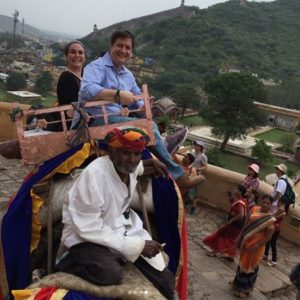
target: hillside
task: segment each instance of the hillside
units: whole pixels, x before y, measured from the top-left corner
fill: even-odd
[[[0,30],[4,32],[7,32],[12,33],[13,31],[13,17],[6,16],[4,15],[0,15]],[[24,25],[24,33],[30,36],[34,36],[37,37],[45,35],[42,31],[32,26],[25,24]],[[21,34],[22,27],[22,23],[18,21],[16,31],[17,34]]]
[[[188,8],[190,13],[173,15],[163,11],[164,17],[153,22],[153,18],[146,17],[133,20],[129,23],[123,22],[109,27],[110,31],[121,28],[125,29],[128,24],[130,29],[137,37],[135,55],[152,57],[168,71],[161,80],[179,81],[201,85],[204,80],[215,76],[220,68],[225,65],[230,65],[251,73],[255,73],[264,78],[284,79],[300,76],[300,0],[277,0],[273,2],[247,2],[242,6],[240,0],[232,0],[227,2],[215,5],[207,9]],[[84,39],[89,46],[98,52],[106,50],[108,42],[103,40],[104,34],[107,30],[102,29],[96,34],[92,34]]]
[[[53,32],[47,31],[43,31],[36,28],[25,23],[24,26],[24,35],[30,38],[40,38],[54,40],[58,40],[62,38],[70,38],[68,39],[75,38],[73,37],[75,36],[62,33]],[[13,17],[2,15],[0,15],[0,32],[7,32],[12,33],[13,31]],[[16,32],[17,34],[21,34],[22,28],[22,23],[21,19],[17,24]]]

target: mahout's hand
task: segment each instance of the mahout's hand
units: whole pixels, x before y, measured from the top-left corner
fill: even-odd
[[[159,243],[153,240],[147,240],[146,239],[144,248],[141,254],[146,257],[149,258],[151,258],[155,256],[161,251],[163,250],[164,245],[162,245]]]

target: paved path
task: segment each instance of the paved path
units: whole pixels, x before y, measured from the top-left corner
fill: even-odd
[[[219,300],[236,299],[230,289],[229,282],[234,278],[236,266],[236,262],[229,262],[227,259],[210,257],[206,255],[207,251],[202,242],[202,238],[213,232],[222,225],[226,223],[226,215],[224,212],[200,205],[199,212],[194,216],[187,215],[189,255],[189,291],[189,300]],[[280,238],[278,244],[278,264],[276,268],[262,265],[260,269],[256,287],[252,295],[248,299],[252,300],[275,299],[280,299],[285,300],[289,299],[294,300],[296,294],[287,277],[291,269],[296,263],[300,261],[300,252],[298,247]],[[261,291],[268,292],[265,296]]]
[[[189,271],[188,276],[189,280],[188,287],[189,295],[188,300],[220,300],[235,299],[230,290],[228,282],[233,279],[235,272],[236,262],[229,262],[225,259],[208,257],[202,243],[201,239],[215,230],[226,222],[226,213],[208,207],[200,206],[199,212],[194,216],[187,215],[189,258]],[[280,283],[286,286],[289,283],[286,276],[290,271],[291,267],[300,261],[300,250],[295,246],[279,238],[278,246],[279,250],[279,262],[277,267],[273,268],[262,266],[260,270],[259,277],[257,283],[258,288],[248,300],[258,300],[271,299],[262,294],[259,289],[268,288],[270,288],[270,284],[265,284],[271,278],[277,288]],[[6,160],[0,156],[0,210],[4,207],[9,197],[18,190],[25,175],[29,172],[30,168],[23,166],[20,160]],[[295,300],[295,291],[291,286],[289,291],[285,288],[278,291],[282,294],[272,298],[276,300]]]

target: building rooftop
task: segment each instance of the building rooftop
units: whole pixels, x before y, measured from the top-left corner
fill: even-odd
[[[7,93],[23,98],[40,98],[43,97],[39,94],[34,93],[26,91],[7,91]]]

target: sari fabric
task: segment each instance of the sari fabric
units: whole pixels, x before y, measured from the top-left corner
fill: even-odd
[[[250,251],[249,252],[250,248],[256,245],[265,239],[268,230],[273,230],[276,219],[272,216],[271,212],[267,213],[261,212],[261,208],[255,205],[252,210],[248,221],[242,233],[241,238],[239,244],[240,252],[239,265],[237,269],[236,276],[233,282],[233,289],[241,291],[245,293],[249,293],[253,288],[255,284],[259,268],[260,263],[264,253],[265,245],[263,245],[254,250]]]
[[[218,230],[212,234],[208,236],[203,240],[204,244],[210,248],[216,253],[220,253],[228,255],[233,257],[236,255],[237,247],[237,243],[239,239],[241,232],[245,222],[247,210],[247,206],[245,201],[242,199],[233,203],[229,212],[228,221],[232,218],[237,215],[241,207],[244,215],[243,219],[234,221],[222,227]]]

